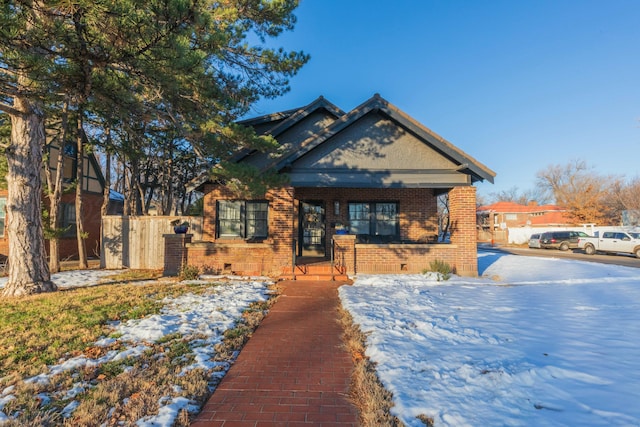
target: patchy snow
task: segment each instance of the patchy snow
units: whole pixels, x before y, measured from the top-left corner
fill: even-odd
[[[478,259],[481,278],[452,277],[449,281],[439,281],[436,275],[359,276],[353,285],[339,288],[343,304],[368,336],[367,355],[375,362],[382,382],[394,395],[394,413],[409,426],[424,427],[415,417],[421,415],[432,417],[436,426],[470,426],[493,425],[518,426],[640,426],[640,298],[640,269],[553,258],[527,257],[480,250]],[[203,333],[207,338],[192,342],[196,355],[193,365],[184,369],[215,366],[210,360],[224,330],[231,326],[250,302],[266,298],[267,279],[236,278],[229,286],[219,287],[209,295],[188,295],[166,300],[161,314],[112,325],[121,335],[118,340],[130,340],[125,350],[109,352],[98,360],[80,356],[50,367],[48,373],[29,379],[44,382],[54,373],[102,363],[142,352],[148,347],[144,344],[174,332],[185,334]],[[137,426],[171,426],[182,407],[197,410],[187,398],[162,398],[160,413],[138,420]],[[53,279],[64,287],[95,285],[112,271],[62,272]],[[1,410],[13,397],[12,387],[0,391],[0,420],[8,419]],[[81,391],[86,384],[78,383],[65,393],[70,397]],[[95,344],[108,346],[115,338],[103,338]],[[74,400],[65,409],[65,416],[71,414],[75,406]]]
[[[60,288],[71,288],[97,285],[105,281],[106,276],[112,276],[123,270],[74,270],[51,274],[51,280]],[[7,277],[0,277],[0,289],[4,287],[7,281]]]
[[[376,363],[380,379],[394,397],[393,413],[409,426],[425,426],[416,416],[423,415],[433,418],[436,426],[471,426],[494,425],[523,426],[639,426],[640,419],[640,269],[562,259],[518,256],[488,251],[479,251],[480,278],[468,279],[454,276],[448,281],[439,281],[426,275],[361,276],[350,286],[340,287],[340,295],[344,306],[367,335],[367,355]]]
[[[100,358],[95,359],[82,355],[62,361],[57,365],[48,367],[48,372],[26,379],[25,382],[47,384],[52,376],[67,371],[100,365],[107,362],[120,360],[132,356],[140,355],[149,349],[148,343],[154,342],[169,334],[178,333],[184,336],[199,336],[190,343],[196,355],[194,362],[183,368],[183,373],[199,367],[207,369],[220,366],[225,369],[211,373],[213,378],[221,378],[231,365],[227,362],[214,362],[210,360],[215,354],[214,346],[222,340],[224,331],[234,326],[250,303],[256,301],[264,301],[268,296],[268,285],[272,282],[264,278],[231,278],[229,282],[211,287],[209,291],[201,295],[185,294],[175,298],[165,298],[163,308],[159,314],[112,324],[118,338],[102,338],[95,343],[96,346],[107,346],[117,341],[124,343],[124,348],[119,351],[110,351]],[[168,397],[160,401],[160,411],[155,417],[145,417],[137,422],[138,426],[169,427],[173,425],[181,409],[187,407],[193,412],[197,412],[197,405],[185,398],[172,398]],[[98,270],[84,270],[59,273],[52,276],[57,285],[62,288],[96,285],[108,275],[113,275],[114,271]],[[9,419],[2,411],[3,407],[15,397],[11,394],[14,387],[8,387],[0,391],[0,423]],[[73,398],[91,385],[77,382],[70,390],[62,391],[68,398]],[[80,402],[73,400],[62,411],[63,417],[69,417],[77,407]],[[49,395],[42,394],[38,397],[43,401],[49,401]],[[190,281],[190,283],[204,283],[207,281]]]

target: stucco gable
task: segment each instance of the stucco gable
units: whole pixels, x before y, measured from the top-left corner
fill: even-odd
[[[341,168],[374,170],[423,169],[444,169],[451,170],[457,168],[457,164],[404,128],[384,115],[374,111],[366,115],[356,122],[292,163],[292,168]]]
[[[245,121],[238,123],[253,126],[258,134],[274,136],[280,145],[274,153],[263,153],[253,150],[245,150],[235,156],[234,161],[242,161],[253,165],[259,168],[263,168],[272,163],[274,158],[279,158],[283,153],[295,151],[299,143],[319,133],[331,124],[339,117],[344,116],[344,112],[321,96],[311,103],[301,108]]]
[[[493,181],[495,173],[456,147],[393,106],[377,94],[370,99],[333,123],[318,135],[314,135],[280,156],[272,164],[277,170],[316,167],[345,167],[362,169],[423,170],[428,173],[431,168],[465,174],[469,177],[470,182],[485,180]]]

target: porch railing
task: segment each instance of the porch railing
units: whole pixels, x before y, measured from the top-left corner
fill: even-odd
[[[297,247],[297,239],[293,239],[292,246],[292,261],[291,266],[292,280],[296,280],[296,274],[295,274],[297,259],[297,255],[296,251]]]
[[[331,238],[330,258],[331,279],[333,282],[335,279],[335,239]]]

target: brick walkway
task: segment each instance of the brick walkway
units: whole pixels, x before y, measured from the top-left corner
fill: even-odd
[[[320,282],[287,281],[281,283],[284,291],[241,352],[237,359],[195,421],[192,427],[281,426],[292,427],[304,425],[325,426],[358,426],[358,412],[348,399],[351,372],[353,365],[350,354],[342,347],[342,329],[337,321],[337,308],[339,304],[337,289],[340,283]]]

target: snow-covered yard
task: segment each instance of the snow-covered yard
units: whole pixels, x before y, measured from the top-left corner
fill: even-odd
[[[560,259],[528,257],[480,251],[479,270],[483,277],[476,279],[453,278],[442,283],[424,276],[377,276],[359,277],[353,286],[340,288],[341,300],[364,332],[369,333],[367,355],[376,362],[381,381],[394,395],[394,413],[410,426],[424,426],[415,417],[422,414],[433,418],[436,426],[476,426],[497,425],[520,426],[640,426],[640,269]]]

